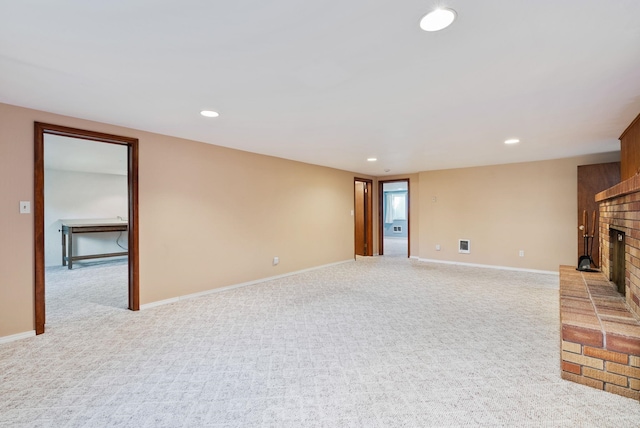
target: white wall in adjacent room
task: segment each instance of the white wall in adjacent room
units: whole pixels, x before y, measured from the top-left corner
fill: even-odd
[[[127,218],[128,206],[127,176],[123,175],[66,171],[50,169],[45,169],[45,266],[61,265],[62,261],[61,234],[61,219],[98,219],[122,217]],[[116,243],[120,232],[94,234],[76,235],[74,239],[74,255],[99,254],[123,251]],[[127,233],[123,231],[118,242],[127,249]]]

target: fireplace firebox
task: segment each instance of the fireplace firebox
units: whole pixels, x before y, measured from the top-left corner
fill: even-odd
[[[609,230],[610,258],[610,280],[616,285],[618,292],[624,296],[625,294],[625,234],[623,231],[611,228]]]

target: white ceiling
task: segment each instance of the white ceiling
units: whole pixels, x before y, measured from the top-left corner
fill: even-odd
[[[447,168],[529,161],[620,150],[617,138],[640,110],[640,1],[634,0],[419,0],[320,0],[309,2],[294,0],[173,0],[84,1],[80,0],[0,0],[0,102],[32,108],[378,176]],[[434,34],[419,30],[419,19],[437,5],[455,8],[459,17],[450,28]],[[221,117],[211,120],[198,115],[201,109],[219,110]],[[514,137],[522,139],[520,145],[504,146],[503,140]],[[372,156],[380,160],[372,164],[365,159]]]

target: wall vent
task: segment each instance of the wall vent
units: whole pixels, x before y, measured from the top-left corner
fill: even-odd
[[[466,239],[459,239],[459,253],[470,253],[470,240]]]

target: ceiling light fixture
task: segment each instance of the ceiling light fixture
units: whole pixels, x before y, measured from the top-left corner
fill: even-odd
[[[373,162],[377,161],[377,158],[373,157],[371,157],[366,160],[369,162]]]
[[[217,112],[209,110],[204,110],[200,112],[201,115],[205,117],[209,117],[212,118],[217,117],[220,115]]]
[[[520,142],[520,141],[521,140],[513,138],[515,139],[508,139],[503,142],[506,144],[516,144]]]
[[[451,25],[456,18],[457,14],[454,10],[447,8],[439,8],[425,15],[420,21],[420,26],[422,30],[430,32],[439,31]]]

